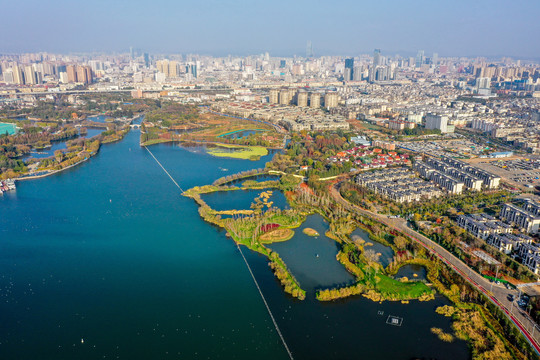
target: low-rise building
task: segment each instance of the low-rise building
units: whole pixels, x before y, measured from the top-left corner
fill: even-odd
[[[502,207],[500,214],[500,218],[506,221],[506,222],[514,224],[528,233],[532,233],[534,234],[538,233],[540,224],[540,217],[524,209],[513,204],[507,203]]]

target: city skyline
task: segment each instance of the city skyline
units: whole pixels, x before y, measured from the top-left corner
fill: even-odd
[[[10,3],[4,5],[5,14],[25,14],[25,17],[16,16],[4,18],[0,26],[0,32],[11,35],[0,38],[0,48],[3,53],[35,52],[39,51],[57,53],[125,52],[131,46],[153,53],[197,53],[217,56],[254,54],[268,52],[275,56],[305,55],[306,41],[312,41],[314,56],[335,55],[351,56],[371,52],[377,47],[389,55],[413,56],[420,49],[443,56],[482,56],[493,58],[505,56],[531,60],[540,60],[540,50],[525,41],[515,41],[520,37],[530,38],[540,34],[540,26],[533,17],[540,9],[539,2],[525,1],[510,4],[500,1],[478,1],[463,8],[459,3],[443,4],[421,1],[406,4],[395,1],[373,4],[365,4],[349,1],[341,1],[314,6],[305,0],[289,4],[282,1],[270,3],[254,3],[243,1],[235,1],[225,4],[210,0],[202,4],[191,1],[174,2],[163,0],[149,4],[141,1],[106,3],[100,0],[72,7],[64,0],[56,0],[45,4],[32,0],[24,3]],[[503,21],[494,21],[505,16]]]

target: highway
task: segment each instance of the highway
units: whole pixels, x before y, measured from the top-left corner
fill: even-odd
[[[522,333],[539,355],[540,353],[540,329],[524,311],[507,299],[508,294],[512,294],[517,298],[517,291],[512,291],[501,285],[496,285],[474,271],[459,259],[441,246],[425,236],[408,227],[407,222],[403,219],[392,219],[385,215],[375,213],[359,207],[349,202],[342,197],[339,191],[341,181],[330,187],[330,191],[333,198],[339,203],[351,211],[359,213],[382,223],[393,229],[406,234],[409,238],[418,243],[440,259],[472,285],[503,311]]]

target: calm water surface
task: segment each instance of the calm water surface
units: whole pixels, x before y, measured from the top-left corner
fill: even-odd
[[[358,237],[365,241],[364,248],[366,250],[371,250],[380,255],[378,261],[383,267],[388,266],[394,257],[394,253],[391,247],[382,244],[376,241],[372,240],[367,232],[360,228],[356,228],[351,234],[351,238],[353,239],[356,237]]]
[[[336,256],[339,250],[337,242],[324,235],[328,229],[328,223],[318,214],[308,216],[306,220],[299,228],[295,229],[295,235],[291,240],[270,245],[269,247],[276,251],[285,262],[303,289],[307,291],[309,296],[315,296],[315,290],[322,288],[332,288],[341,285],[345,285],[354,283],[354,277],[337,261]],[[319,236],[313,237],[303,233],[304,228],[312,228],[318,232]]]
[[[98,155],[77,167],[41,180],[19,182],[17,190],[0,198],[0,359],[288,359],[249,273],[234,244],[223,232],[201,220],[195,202],[180,195],[180,191],[163,172],[145,149],[139,147],[139,132],[131,132],[122,142],[102,146]],[[413,357],[447,359],[469,359],[466,344],[460,341],[449,344],[439,341],[428,329],[434,326],[450,331],[450,320],[434,313],[436,306],[449,303],[442,298],[426,303],[375,303],[360,297],[332,303],[319,303],[311,297],[302,302],[292,299],[283,292],[262,256],[246,250],[246,256],[288,344],[296,359],[409,359]],[[150,147],[153,153],[183,188],[210,183],[225,174],[262,167],[269,157],[256,161],[216,158],[194,149],[189,150],[173,144]],[[404,317],[403,326],[397,327],[385,324],[388,314]],[[312,251],[307,243],[304,252]]]

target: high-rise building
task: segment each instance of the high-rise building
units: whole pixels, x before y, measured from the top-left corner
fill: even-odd
[[[488,77],[483,77],[481,78],[477,78],[476,81],[476,85],[478,89],[489,89],[491,86],[491,79]]]
[[[24,83],[30,85],[37,84],[37,79],[36,74],[32,66],[31,65],[27,65],[24,69]]]
[[[83,66],[77,66],[76,71],[77,78],[77,82],[85,84],[88,84],[88,81],[87,74]]]
[[[289,89],[281,89],[279,93],[279,104],[283,105],[287,105],[290,103],[291,99],[290,93]]]
[[[271,89],[269,93],[269,103],[274,104],[278,104],[279,102],[279,90],[277,89]]]
[[[186,72],[187,74],[191,74],[194,78],[197,78],[197,65],[195,64],[187,64],[186,67]]]
[[[356,81],[361,81],[363,76],[364,69],[363,66],[355,66],[353,72],[353,80]]]
[[[3,72],[3,79],[6,84],[11,84],[15,83],[14,78],[14,74],[13,69],[8,69]]]
[[[437,66],[439,61],[438,57],[438,53],[433,53],[432,62],[433,66],[435,67]]]
[[[307,41],[306,50],[306,58],[310,58],[314,57],[312,42],[311,41]]]
[[[344,79],[345,81],[349,81],[354,79],[354,58],[347,58],[349,59],[345,59],[345,66]]]
[[[68,82],[77,82],[77,75],[76,66],[74,65],[68,65],[67,67],[66,65],[66,69],[68,80]]]
[[[15,85],[16,84],[23,85],[24,83],[25,85],[23,72],[20,66],[16,65],[14,65],[12,69],[13,71],[13,76]]]
[[[69,82],[67,72],[59,72],[59,79],[61,83],[67,83]]]
[[[311,93],[310,96],[310,107],[313,108],[320,108],[320,101],[321,97],[319,93]]]
[[[93,77],[92,70],[90,66],[85,66],[84,68],[86,76],[87,81],[86,85],[87,84],[93,83]]]
[[[286,60],[280,60],[280,68],[286,68]]]
[[[308,93],[304,91],[300,91],[297,95],[297,106],[302,107],[307,107],[308,105]]]
[[[448,118],[449,117],[435,114],[427,114],[426,117],[426,121],[425,128],[428,129],[437,129],[441,131],[441,133],[447,133],[448,131]]]
[[[144,53],[143,57],[144,59],[145,67],[147,67],[147,69],[150,65],[150,58],[148,53]]]
[[[419,50],[416,57],[416,68],[418,68],[422,66],[425,62],[425,59],[424,50]]]
[[[338,106],[338,96],[337,92],[333,92],[329,93],[326,93],[324,99],[324,104],[327,109],[329,109],[334,108]]]
[[[373,66],[376,67],[380,65],[381,65],[381,51],[380,49],[376,49],[374,50],[373,61]]]

